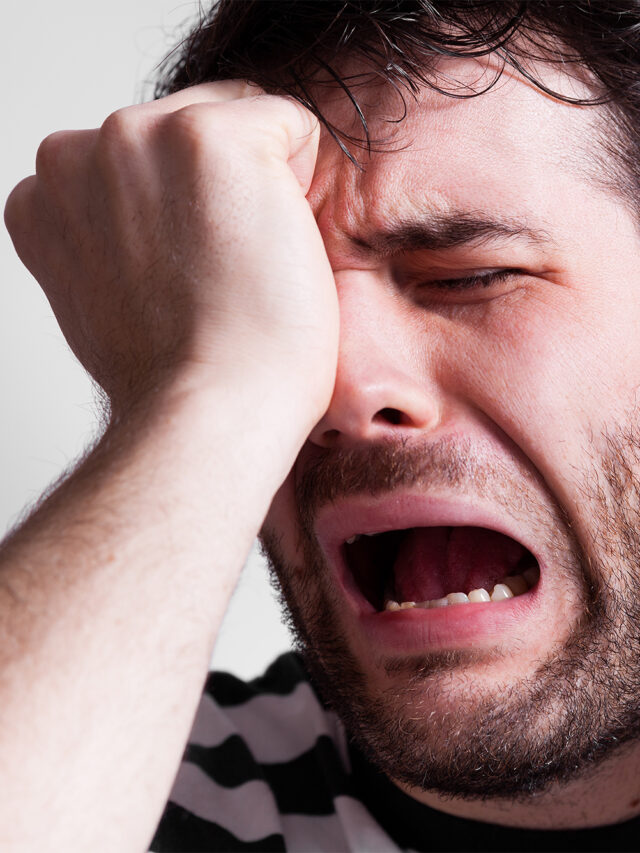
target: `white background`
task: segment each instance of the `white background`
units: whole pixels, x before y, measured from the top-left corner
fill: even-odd
[[[30,0],[11,4],[3,10],[3,47],[0,56],[2,79],[2,132],[0,139],[0,200],[2,204],[17,181],[33,172],[35,155],[39,141],[52,131],[98,126],[113,109],[151,98],[150,80],[156,63],[173,47],[187,22],[199,13],[197,3],[174,0],[55,0]],[[4,227],[0,228],[0,406],[0,536],[19,518],[22,511],[73,461],[95,434],[96,410],[91,383],[66,346],[47,302],[34,280],[20,264]],[[258,674],[275,655],[289,646],[289,639],[272,596],[261,559],[254,552],[240,582],[214,655],[214,665],[248,677]]]

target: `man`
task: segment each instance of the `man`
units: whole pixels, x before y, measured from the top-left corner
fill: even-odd
[[[156,850],[635,849],[640,820],[640,688],[637,388],[640,380],[640,243],[637,202],[637,10],[633,4],[222,3],[183,48],[153,103],[121,110],[96,131],[55,134],[39,148],[36,173],[18,186],[7,203],[6,220],[19,254],[43,286],[72,349],[109,397],[109,422],[102,439],[77,469],[4,545],[2,556],[2,767],[2,850],[137,850]],[[285,656],[255,685],[213,675],[197,708],[216,631],[253,537],[260,529],[314,685],[297,657]]]

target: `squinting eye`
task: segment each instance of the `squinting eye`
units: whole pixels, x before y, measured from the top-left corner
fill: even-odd
[[[441,279],[428,281],[421,284],[421,287],[431,288],[451,292],[457,292],[470,291],[476,289],[487,289],[492,286],[502,282],[518,274],[523,274],[523,271],[518,269],[504,269],[491,272],[459,278]]]

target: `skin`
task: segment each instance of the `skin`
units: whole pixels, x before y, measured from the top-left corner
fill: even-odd
[[[105,434],[73,473],[3,545],[0,554],[0,752],[3,770],[13,781],[0,806],[0,847],[6,850],[133,851],[147,849],[165,805],[188,737],[219,627],[230,596],[275,491],[286,477],[305,438],[328,406],[336,370],[338,327],[337,300],[330,267],[305,195],[312,177],[319,137],[317,123],[303,108],[237,82],[202,86],[153,104],[130,108],[110,116],[100,130],[53,134],[39,148],[35,174],[19,184],[8,199],[4,218],[19,255],[39,281],[75,354],[107,392],[110,409]],[[302,400],[293,417],[282,418],[292,399]]]
[[[635,331],[640,313],[635,220],[621,202],[557,160],[557,155],[593,138],[589,117],[510,79],[488,96],[459,102],[423,93],[395,137],[410,147],[366,161],[366,172],[355,172],[325,138],[316,164],[318,125],[302,108],[235,83],[209,85],[111,116],[100,130],[53,136],[39,150],[36,174],[18,186],[7,203],[5,219],[20,256],[39,280],[75,353],[107,392],[111,414],[105,435],[84,462],[3,547],[0,557],[0,756],[13,785],[0,804],[2,849],[140,850],[148,843],[163,809],[184,747],[220,621],[251,542],[266,516],[290,565],[301,567],[293,486],[317,453],[343,447],[368,451],[385,436],[428,445],[440,438],[467,442],[510,473],[501,487],[508,498],[526,481],[533,498],[532,529],[562,507],[585,549],[592,547],[589,497],[581,490],[593,448],[607,424],[628,422],[640,370]],[[391,262],[355,248],[347,235],[366,241],[370,229],[401,215],[455,205],[530,218],[554,236],[554,250],[500,244],[446,256],[402,255]],[[561,644],[584,610],[582,579],[572,570],[573,538],[559,527],[567,575],[548,573],[544,610],[523,641],[517,624],[500,641],[515,654],[477,669],[478,684],[489,691]],[[504,266],[526,267],[527,275],[478,300],[397,287],[396,274],[433,272],[433,262],[448,274]],[[628,816],[629,805],[616,800],[632,762],[616,758],[615,789],[584,780],[557,799],[550,825],[579,825],[587,819],[572,804],[593,789],[601,823]],[[514,804],[478,806],[471,801],[459,813],[526,826],[533,811]],[[342,603],[336,603],[346,640],[378,691],[386,678],[361,645]],[[400,424],[378,414],[390,408],[402,413]],[[466,689],[455,672],[447,676],[460,696]],[[433,794],[410,792],[453,811]],[[64,787],[54,769],[65,766]]]
[[[407,685],[407,672],[387,673],[389,654],[374,652],[345,600],[335,593],[335,580],[314,538],[315,523],[333,511],[327,496],[313,504],[310,528],[301,536],[294,489],[319,459],[339,470],[341,451],[356,451],[374,467],[376,444],[429,447],[449,440],[452,459],[463,449],[477,464],[500,470],[499,483],[488,480],[494,506],[510,505],[546,566],[535,614],[473,645],[473,660],[467,642],[449,647],[464,652],[459,670],[436,672],[393,707],[400,720],[426,719],[418,737],[438,754],[446,731],[454,743],[461,730],[447,727],[448,716],[476,706],[484,697],[495,699],[536,675],[541,661],[553,661],[589,612],[579,551],[598,564],[596,572],[623,595],[638,595],[633,562],[608,559],[612,528],[621,535],[596,489],[599,483],[616,505],[602,470],[607,436],[633,426],[640,362],[637,334],[640,311],[639,241],[636,217],[609,191],[597,187],[582,153],[568,163],[566,151],[577,152],[594,133],[592,112],[547,98],[517,77],[506,75],[496,89],[478,98],[455,100],[424,90],[396,131],[371,115],[372,135],[389,138],[399,151],[365,157],[365,171],[357,172],[329,146],[323,146],[309,195],[335,275],[340,304],[341,334],[337,379],[329,409],[314,430],[272,506],[265,528],[266,542],[305,641],[314,643],[314,612],[332,610],[340,637],[364,676],[368,702],[385,701]],[[399,781],[406,792],[431,805],[462,816],[519,826],[575,827],[619,821],[638,813],[637,747],[617,754],[593,772],[518,803],[502,798],[453,800]],[[479,211],[544,230],[550,242],[534,247],[526,240],[492,240],[443,252],[400,252],[390,258],[361,247],[391,222],[449,210]],[[487,289],[453,294],[428,282],[497,268],[519,268],[522,272]],[[440,483],[435,466],[431,477],[410,489],[484,505],[488,502],[472,478],[450,487]],[[470,86],[483,80],[476,63],[450,63],[449,72]],[[382,116],[400,112],[394,94],[377,92],[370,100]],[[366,491],[338,491],[337,513],[367,499]],[[466,715],[459,749],[473,748],[473,711]],[[625,448],[616,463],[635,477],[634,446]],[[392,502],[407,491],[402,486],[377,494],[376,505]],[[526,726],[545,732],[551,721],[527,715]],[[321,644],[319,669],[331,650]],[[341,676],[327,664],[330,685]],[[335,101],[335,116],[343,116],[344,103]],[[423,287],[403,286],[404,276]]]

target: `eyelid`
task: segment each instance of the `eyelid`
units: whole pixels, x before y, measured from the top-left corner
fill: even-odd
[[[467,290],[478,289],[487,289],[493,284],[507,280],[517,275],[524,275],[524,270],[513,268],[503,268],[494,270],[475,273],[467,276],[459,276],[448,278],[431,279],[426,281],[421,282],[420,287],[429,288],[434,288],[458,292]]]

